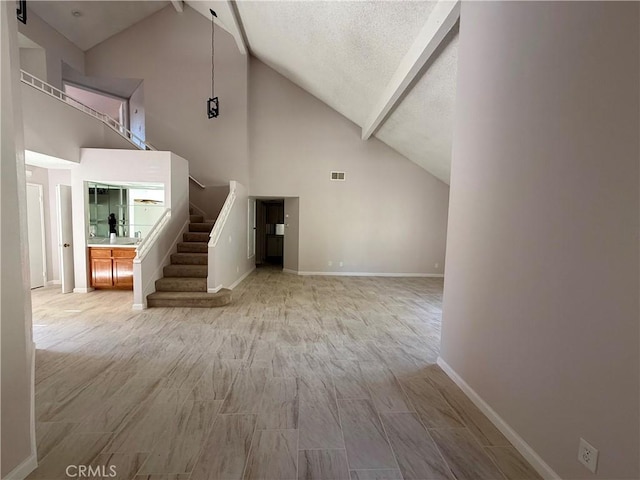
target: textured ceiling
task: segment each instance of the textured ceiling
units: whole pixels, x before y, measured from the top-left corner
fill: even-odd
[[[361,127],[367,121],[394,73],[426,22],[436,3],[421,1],[266,1],[188,0],[187,4],[209,19],[209,7],[218,13],[217,23],[230,32],[241,47],[245,34],[250,53]],[[444,182],[449,184],[457,56],[457,33],[454,29],[446,38],[401,101],[375,133],[376,137]],[[167,5],[167,1],[46,1],[29,2],[30,8],[84,51]],[[82,16],[77,18],[70,15],[73,10],[81,10]],[[235,19],[233,3],[239,17]]]
[[[238,8],[251,51],[255,56],[360,126],[364,123],[378,98],[420,30],[435,2],[361,2],[357,1],[269,2],[238,2]]]
[[[40,17],[83,51],[87,50],[119,32],[127,28],[168,5],[169,1],[28,1],[28,7]],[[71,14],[77,10],[81,15],[77,17]]]
[[[405,1],[399,2],[376,1],[372,2],[350,1],[276,2],[243,1],[237,3],[241,21],[245,30],[251,53],[302,88],[309,92],[358,125],[363,126],[400,63],[429,17],[436,2]],[[449,183],[453,113],[455,97],[457,50],[457,32],[452,30],[413,86],[379,129],[375,136],[443,181]]]
[[[458,36],[456,27],[445,39],[432,63],[428,64],[426,71],[413,88],[377,132],[375,136],[449,185],[453,128],[453,117],[455,104]]]

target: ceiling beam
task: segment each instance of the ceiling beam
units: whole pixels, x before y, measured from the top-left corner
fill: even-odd
[[[242,24],[237,6],[234,0],[225,0],[228,5],[231,15],[230,15],[232,24],[231,28],[235,30],[235,34],[232,34],[236,40],[237,45],[240,51],[244,56],[249,51],[246,35],[243,24]]]
[[[399,101],[451,29],[456,23],[460,16],[460,0],[439,0],[409,50],[405,55],[379,99],[362,129],[362,139],[366,140],[374,133],[397,106]]]
[[[173,6],[178,13],[182,13],[184,8],[183,1],[181,0],[171,0],[171,2]]]

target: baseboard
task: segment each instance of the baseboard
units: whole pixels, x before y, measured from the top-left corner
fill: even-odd
[[[535,451],[529,444],[525,442],[511,426],[503,419],[457,374],[453,368],[448,365],[444,359],[438,356],[437,363],[443,370],[461,389],[469,398],[485,415],[493,424],[513,445],[518,451],[545,480],[560,480],[561,477],[555,472],[551,468]]]
[[[230,290],[232,290],[237,286],[254,271],[256,267],[254,265],[229,287]]]
[[[445,276],[443,274],[423,273],[393,273],[371,272],[346,272],[342,271],[334,272],[322,272],[302,271],[298,271],[297,274],[304,276],[352,276],[375,277],[413,277],[428,278],[426,277],[441,278]],[[290,273],[295,273],[291,271]]]
[[[283,268],[283,273],[293,274],[297,275],[301,273],[300,272],[296,270],[288,269]]]
[[[77,288],[77,287],[73,289],[73,293],[88,293],[94,290],[94,288],[89,287],[81,288]]]
[[[133,304],[132,306],[132,310],[139,311],[144,310],[147,308],[146,305],[142,304]]]
[[[37,454],[34,452],[15,468],[6,476],[1,480],[23,480],[32,472],[36,469],[38,465],[37,460]]]
[[[207,289],[207,293],[217,293],[224,287],[221,285],[219,285],[214,288],[209,288]]]
[[[62,285],[61,284],[61,280],[49,280],[51,281],[47,281],[46,286]]]

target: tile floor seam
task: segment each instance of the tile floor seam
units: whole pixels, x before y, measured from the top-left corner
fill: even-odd
[[[434,444],[444,464],[447,468],[451,475],[452,480],[457,478],[453,472],[453,470],[449,463],[444,456],[440,448],[431,435],[428,428],[423,421],[421,416],[416,409],[415,415],[419,423],[421,424],[428,436]],[[407,396],[406,391],[404,391],[404,387],[400,381],[398,381],[401,389],[402,388],[409,401],[415,409],[415,405],[413,405],[413,401]]]

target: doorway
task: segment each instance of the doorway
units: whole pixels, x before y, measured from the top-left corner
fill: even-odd
[[[283,267],[284,253],[284,230],[285,226],[284,199],[256,199],[256,239],[255,258],[256,266],[271,266],[281,268]]]
[[[27,211],[28,233],[29,257],[31,289],[42,287],[46,285],[46,260],[44,206],[43,201],[43,185],[27,183]]]
[[[125,133],[124,129],[129,127],[128,100],[111,94],[92,89],[88,87],[74,84],[65,81],[63,84],[64,88],[64,92],[72,98],[97,111],[107,115],[118,122],[122,127],[121,133]]]

